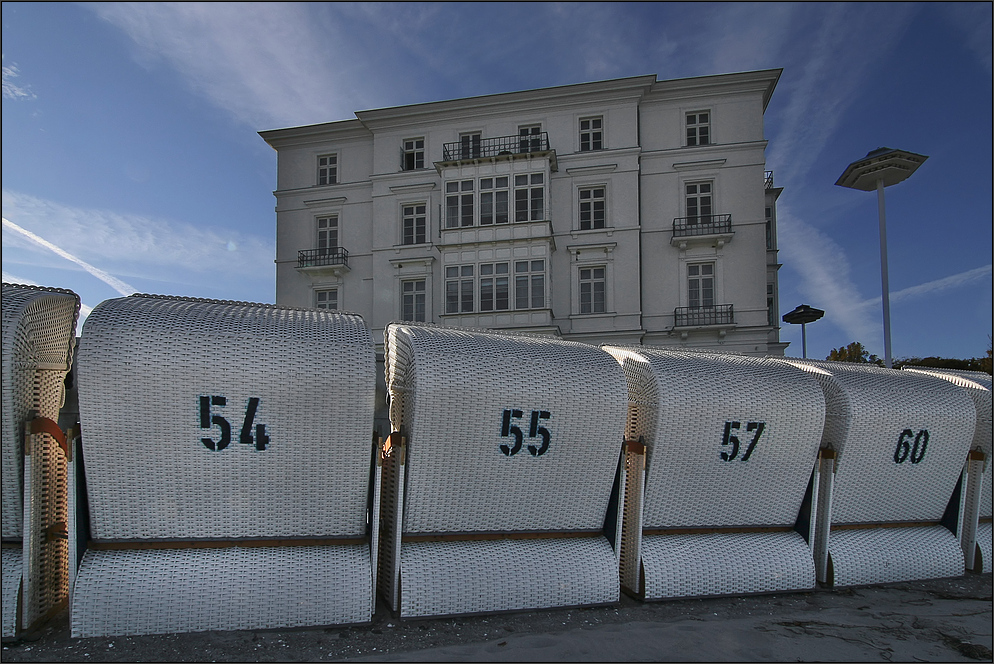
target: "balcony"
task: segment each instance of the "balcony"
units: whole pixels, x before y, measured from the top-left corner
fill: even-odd
[[[697,307],[677,307],[674,311],[674,328],[689,327],[728,326],[734,325],[733,305],[728,304]]]
[[[774,171],[765,171],[764,173],[765,185],[765,189],[768,190],[774,188],[774,177],[773,179]]]
[[[348,258],[348,251],[342,247],[327,248],[303,250],[298,251],[297,269],[303,272],[317,275],[326,274],[335,274],[349,271]]]
[[[719,247],[730,241],[733,235],[731,228],[731,215],[727,214],[720,215],[704,215],[673,218],[673,235],[671,239],[671,245],[678,245],[680,249],[685,249],[689,243],[714,242]]]
[[[542,132],[538,134],[506,136],[483,139],[478,137],[467,137],[458,142],[444,144],[442,163],[495,158],[510,158],[520,155],[540,154],[544,155],[550,153],[554,171],[556,162],[555,153],[550,146],[547,132]]]

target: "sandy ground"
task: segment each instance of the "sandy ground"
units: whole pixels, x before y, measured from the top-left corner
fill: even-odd
[[[645,604],[624,596],[618,606],[412,621],[400,621],[381,605],[371,625],[272,631],[213,632],[135,637],[70,639],[66,611],[41,630],[36,640],[3,645],[3,662],[54,661],[102,662],[109,661],[462,661],[905,661],[992,661],[992,576],[973,574],[957,578],[786,594],[665,601]]]

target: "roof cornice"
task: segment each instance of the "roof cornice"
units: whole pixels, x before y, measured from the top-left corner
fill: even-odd
[[[685,98],[713,94],[716,88],[720,88],[723,93],[738,91],[761,91],[763,95],[763,107],[765,111],[783,70],[779,68],[772,69],[658,81],[652,86],[652,90],[647,96],[647,101],[654,98],[662,99]]]
[[[451,120],[463,117],[476,117],[493,113],[505,113],[519,106],[533,109],[537,106],[548,108],[597,101],[642,97],[656,80],[654,75],[639,76],[505,93],[362,111],[356,112],[356,118],[371,130],[420,123],[430,120]]]
[[[357,119],[269,130],[259,131],[258,134],[273,148],[287,147],[297,144],[311,143],[316,139],[324,138],[338,140],[354,138],[367,139],[371,136],[371,132]]]

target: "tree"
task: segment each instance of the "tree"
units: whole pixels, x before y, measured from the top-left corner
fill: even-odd
[[[854,341],[846,346],[831,350],[826,360],[859,363],[872,363],[882,367],[884,362],[876,356],[869,353],[860,342]]]

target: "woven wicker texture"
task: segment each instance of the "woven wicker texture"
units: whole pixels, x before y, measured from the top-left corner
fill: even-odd
[[[779,532],[649,535],[642,538],[642,557],[645,573],[645,598],[650,599],[786,591],[815,587],[815,571],[808,546],[797,532]]]
[[[104,301],[87,317],[79,353],[79,398],[93,539],[355,537],[366,534],[375,368],[371,337],[362,319],[353,314],[283,308],[268,305],[143,296]],[[230,428],[230,444],[224,447],[224,426]]]
[[[803,371],[762,358],[642,347],[630,348],[605,347],[623,366],[628,377],[630,399],[634,406],[627,436],[633,439],[642,437],[648,449],[643,516],[643,528],[767,526],[793,526],[816,459],[824,423],[824,400],[817,382]]]
[[[992,534],[994,534],[994,527],[992,527],[992,522],[988,521],[978,525],[977,534],[977,545],[979,549],[982,566],[981,567],[983,573],[992,573],[992,556],[994,556],[994,549],[992,549]]]
[[[432,533],[600,530],[603,526],[623,438],[627,405],[625,376],[616,362],[603,351],[588,345],[538,336],[490,334],[459,329],[393,324],[386,329],[387,384],[391,395],[392,428],[404,430],[408,443],[403,533]]]
[[[23,526],[23,429],[25,420],[32,411],[41,416],[57,421],[64,395],[62,380],[70,367],[79,305],[78,296],[70,291],[2,283],[2,523],[2,538],[7,539],[20,539]],[[55,377],[45,378],[50,372]]]
[[[79,573],[71,608],[72,637],[81,637],[245,629],[264,629],[366,622],[372,616],[371,571],[368,545],[283,547],[167,550],[87,551]]]
[[[992,438],[994,434],[992,430],[992,375],[980,372],[904,366],[902,369],[936,376],[959,386],[966,390],[973,400],[976,410],[976,422],[973,446],[982,450],[987,458],[988,462],[981,488],[980,517],[992,517],[992,474],[990,467],[992,460]]]
[[[793,365],[806,370],[819,381],[825,393],[826,418],[822,444],[835,450],[837,454],[831,512],[833,524],[878,523],[901,521],[939,521],[955,488],[974,436],[975,410],[972,399],[961,388],[936,377],[913,372],[891,370],[864,364],[771,358],[775,362]]]
[[[18,598],[21,589],[22,567],[22,552],[20,548],[3,548],[0,552],[2,556],[2,568],[0,568],[0,591],[2,591],[2,638],[7,639],[15,638],[17,631],[17,620]]]
[[[832,530],[831,555],[834,571],[834,586],[865,585],[901,581],[959,576],[964,573],[963,555],[956,537],[943,526],[895,527],[845,530]]]
[[[401,617],[419,617],[610,603],[619,600],[619,590],[615,553],[606,539],[599,536],[584,538],[405,543],[402,551],[401,574],[402,594]]]
[[[65,599],[68,591],[66,539],[54,534],[64,530],[67,517],[66,458],[57,440],[48,433],[27,434],[26,426],[35,415],[56,422],[65,396],[64,379],[71,365],[80,300],[76,294],[66,290],[3,283],[2,288],[2,536],[5,541],[22,544],[17,556],[4,548],[3,633],[5,637],[15,636],[19,629],[29,629]],[[18,613],[18,592],[20,596],[20,617]]]

